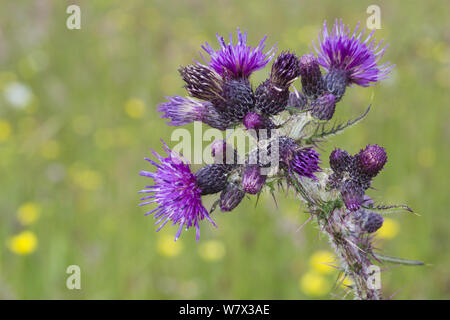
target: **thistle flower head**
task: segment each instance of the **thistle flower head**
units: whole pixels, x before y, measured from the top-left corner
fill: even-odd
[[[256,101],[255,108],[264,114],[269,115],[275,115],[285,110],[288,103],[290,93],[288,88],[281,89],[277,87],[273,84],[269,78],[258,86],[255,91],[255,95]]]
[[[248,165],[245,169],[243,174],[242,181],[242,189],[247,193],[252,194],[256,194],[261,190],[263,186],[266,181],[266,175],[262,175],[260,167],[256,165]]]
[[[312,115],[316,118],[320,120],[329,120],[333,117],[335,110],[336,104],[336,100],[334,95],[330,93],[328,93],[319,97],[311,104],[313,107],[312,111]]]
[[[301,76],[302,89],[305,95],[313,99],[320,95],[323,91],[323,82],[322,75],[318,61],[316,57],[312,54],[304,54],[299,60],[299,72]]]
[[[350,154],[346,151],[342,149],[336,149],[331,152],[329,159],[330,166],[333,171],[339,174],[341,174],[348,169],[348,168],[351,163],[351,158]]]
[[[206,66],[199,64],[195,64],[182,67],[180,67],[178,71],[186,83],[185,87],[186,89],[192,97],[208,101],[213,101],[221,98],[222,92],[223,81],[222,77],[213,70]]]
[[[220,49],[216,51],[206,42],[202,47],[210,56],[210,60],[209,62],[204,58],[205,62],[219,74],[225,77],[236,78],[248,78],[253,71],[263,68],[268,64],[275,54],[275,47],[271,48],[267,53],[262,52],[265,46],[266,35],[261,41],[257,47],[253,48],[247,45],[247,31],[242,34],[238,27],[237,32],[237,43],[233,44],[232,34],[230,32],[230,39],[228,45],[225,41],[223,37],[217,34],[217,38],[221,47]]]
[[[359,209],[364,200],[364,194],[365,190],[357,181],[350,179],[351,180],[346,180],[343,184],[341,188],[341,193],[342,199],[346,207],[350,211],[355,211]]]
[[[235,121],[241,121],[247,113],[251,111],[254,107],[255,103],[255,99],[253,91],[249,82],[246,80],[239,79],[241,80],[232,80],[226,81],[223,88],[224,94],[225,102],[222,109],[219,111],[224,114],[231,119]]]
[[[314,149],[310,147],[306,148],[300,148],[295,142],[292,138],[281,137],[279,143],[280,157],[282,161],[287,167],[290,175],[292,175],[294,172],[302,176],[317,180],[315,173],[321,171],[319,165],[320,161],[319,154]]]
[[[224,130],[230,126],[232,122],[227,116],[218,112],[212,103],[204,101],[200,101],[190,98],[186,98],[177,96],[165,98],[169,101],[158,105],[157,110],[162,113],[161,117],[169,119],[172,121],[167,122],[168,125],[179,126],[187,124],[196,121],[201,121],[216,129]]]
[[[244,118],[243,123],[247,130],[248,129],[260,129],[265,128],[266,124],[265,118],[261,115],[257,113],[253,112],[248,112]]]
[[[361,150],[356,156],[358,168],[364,173],[372,177],[376,176],[382,169],[387,161],[387,155],[384,149],[377,145],[367,145],[365,149]]]
[[[313,44],[318,55],[318,63],[328,71],[335,70],[345,71],[348,84],[356,84],[364,87],[373,85],[378,81],[387,78],[393,66],[387,64],[379,65],[379,61],[385,52],[386,46],[381,48],[382,41],[376,44],[373,36],[375,29],[370,33],[365,40],[363,38],[365,33],[365,29],[358,33],[359,23],[351,36],[349,26],[345,26],[342,22],[336,20],[330,34],[325,21],[322,32],[322,38],[319,37],[318,48]]]
[[[368,233],[372,233],[375,232],[382,227],[384,220],[384,218],[380,215],[374,212],[369,212],[362,227],[364,228],[362,229]]]
[[[232,211],[233,209],[237,207],[244,197],[245,196],[245,192],[240,189],[236,184],[232,183],[231,183],[227,185],[227,187],[221,192],[220,197],[219,204],[221,211],[226,212]]]
[[[197,185],[201,190],[201,195],[213,194],[221,191],[226,188],[227,180],[227,169],[225,166],[218,164],[210,164],[203,167],[194,174],[197,180]]]
[[[359,231],[363,233],[372,233],[377,231],[382,226],[384,221],[383,217],[379,214],[364,208],[360,208],[360,209],[352,213],[349,217],[355,222],[355,226],[359,227]],[[364,201],[363,204],[366,205],[368,201]]]
[[[298,59],[296,55],[288,51],[284,51],[277,57],[272,66],[270,77],[271,82],[277,87],[281,89],[287,88],[299,75],[299,70]]]
[[[183,228],[188,229],[191,227],[196,227],[196,238],[198,241],[200,233],[199,222],[205,218],[215,226],[201,200],[202,190],[198,185],[196,176],[190,171],[190,165],[186,162],[182,156],[171,150],[163,141],[163,147],[168,157],[163,157],[154,151],[153,154],[159,163],[147,158],[145,159],[157,168],[155,172],[141,171],[140,175],[154,179],[154,183],[138,193],[147,193],[151,194],[140,199],[144,202],[139,205],[143,205],[155,203],[158,206],[145,214],[153,214],[155,219],[158,219],[156,224],[160,224],[158,231],[168,222],[171,221],[173,225],[178,224],[179,228],[175,236],[175,240],[178,239]]]

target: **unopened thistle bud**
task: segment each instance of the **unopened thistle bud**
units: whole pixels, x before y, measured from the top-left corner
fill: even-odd
[[[191,96],[200,99],[212,102],[218,100],[216,99],[221,99],[222,93],[223,80],[221,76],[213,70],[206,66],[199,64],[188,65],[188,66],[179,68],[179,72],[183,79],[186,83],[185,87]]]
[[[288,52],[282,52],[276,59],[273,63],[270,76],[270,80],[272,84],[276,87],[281,89],[285,89],[289,87],[292,82],[299,76],[299,70],[298,59],[296,55],[292,53]]]
[[[346,171],[351,163],[351,156],[347,151],[340,149],[336,149],[331,152],[329,159],[330,166],[332,170],[336,173],[341,174]]]
[[[382,170],[384,166],[387,161],[387,155],[384,149],[377,145],[367,145],[365,149],[361,150],[355,157],[358,168],[362,173],[366,174],[370,177],[374,177]]]
[[[263,175],[262,176],[260,167],[256,165],[248,165],[244,170],[243,176],[242,179],[242,188],[246,193],[253,194],[257,194],[262,188],[266,180],[267,175]]]
[[[324,94],[312,102],[313,109],[312,110],[312,115],[316,118],[320,120],[329,120],[333,117],[335,110],[336,103],[335,102],[335,98],[333,94]]]
[[[299,70],[301,77],[301,81],[304,93],[308,98],[313,99],[317,98],[323,91],[323,84],[322,75],[317,58],[312,54],[307,54],[302,56],[299,60]]]
[[[379,229],[380,229],[383,224],[384,220],[382,216],[374,212],[369,212],[366,217],[365,222],[362,226],[364,231],[368,232],[366,233],[371,233],[375,232]]]
[[[255,91],[256,103],[256,109],[260,110],[263,113],[269,115],[275,115],[283,111],[286,107],[288,102],[289,96],[289,89],[283,89],[277,87],[268,79],[259,85]]]
[[[244,119],[243,123],[247,130],[248,129],[261,129],[266,128],[267,121],[266,121],[265,117],[259,114],[254,112],[249,112],[244,118]]]
[[[364,188],[360,184],[353,180],[346,180],[343,184],[341,188],[341,195],[343,200],[346,207],[349,211],[355,211],[359,209],[364,199]]]
[[[271,129],[274,129],[275,127],[274,123],[268,118],[264,116],[254,112],[250,112],[244,117],[243,123],[246,128],[252,136],[256,139],[266,139],[271,137]]]
[[[362,208],[357,211],[353,213],[353,218],[355,222],[356,225],[359,226],[360,230],[365,233],[371,233],[375,232],[379,229],[380,229],[384,221],[383,217],[380,215],[374,212]]]
[[[197,185],[200,189],[202,195],[213,194],[224,190],[227,184],[227,170],[222,165],[216,164],[210,164],[203,167],[194,174],[197,180]]]
[[[229,183],[226,187],[222,192],[220,196],[219,204],[221,211],[226,212],[231,211],[238,206],[240,202],[241,202],[245,195],[245,192],[241,190],[238,186],[233,183]]]
[[[235,121],[239,121],[243,119],[247,113],[251,111],[254,107],[255,103],[255,99],[253,91],[249,82],[245,79],[238,80],[230,80],[226,81],[223,87],[223,92],[225,100],[225,103],[220,111],[227,116]]]

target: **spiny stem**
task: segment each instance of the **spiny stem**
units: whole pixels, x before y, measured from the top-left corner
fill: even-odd
[[[311,214],[315,217],[321,229],[328,237],[331,246],[340,260],[341,266],[345,273],[353,282],[352,287],[354,293],[355,299],[370,300],[378,300],[382,299],[380,290],[371,288],[369,284],[372,275],[369,270],[371,265],[370,256],[370,238],[364,238],[368,243],[363,246],[369,248],[366,250],[360,247],[362,240],[348,232],[343,224],[336,219],[336,213],[332,213],[328,219],[323,219],[323,214],[319,214],[312,212]]]

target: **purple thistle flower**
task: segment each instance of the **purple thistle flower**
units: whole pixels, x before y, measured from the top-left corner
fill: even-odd
[[[352,217],[355,223],[363,233],[373,233],[380,229],[384,221],[383,217],[377,213],[371,211],[363,208],[358,209],[360,210],[353,212]]]
[[[225,212],[229,212],[236,208],[240,203],[244,197],[245,196],[245,192],[240,189],[236,184],[232,183],[231,183],[226,186],[226,188],[221,192],[220,197],[219,204],[221,211]]]
[[[299,75],[299,65],[297,56],[295,54],[288,51],[284,51],[277,57],[272,66],[270,77],[270,81],[277,87],[281,89],[285,89],[289,87],[292,82],[296,80]]]
[[[235,122],[241,121],[245,116],[245,115],[253,109],[255,104],[255,99],[254,94],[249,81],[245,79],[246,80],[232,80],[226,81],[223,88],[225,101],[221,109],[218,108],[221,113]]]
[[[261,115],[257,113],[253,112],[248,112],[244,118],[243,123],[246,128],[246,129],[250,130],[251,129],[262,129],[267,127],[267,120]]]
[[[336,103],[335,97],[333,94],[329,93],[323,95],[319,97],[314,101],[310,104],[313,106],[312,113],[312,115],[316,118],[320,120],[330,120],[333,116],[335,111]]]
[[[287,167],[290,175],[294,172],[302,176],[317,180],[317,177],[313,174],[322,170],[319,166],[320,162],[319,154],[314,149],[310,147],[306,148],[300,148],[295,142],[292,138],[281,137],[279,143],[280,153],[280,157],[282,161]]]
[[[261,170],[259,166],[255,165],[250,165],[245,168],[242,179],[242,188],[246,193],[253,194],[257,194],[261,190],[264,185],[266,181],[267,176],[261,174]]]
[[[175,236],[175,241],[178,239],[183,228],[189,229],[191,227],[196,227],[196,239],[198,240],[200,235],[199,222],[205,218],[216,226],[209,216],[208,212],[203,205],[201,200],[202,190],[198,185],[196,176],[190,171],[190,166],[181,155],[173,151],[162,141],[164,149],[169,157],[164,158],[153,150],[151,151],[159,162],[158,163],[148,158],[145,159],[157,168],[155,172],[141,171],[140,175],[154,179],[154,184],[146,187],[147,188],[138,192],[151,194],[140,199],[144,202],[139,205],[142,205],[154,203],[158,206],[145,214],[154,214],[154,218],[157,219],[156,225],[161,224],[156,231],[159,231],[167,222],[172,221],[172,225],[179,224],[179,228]]]
[[[357,181],[349,179],[345,181],[342,186],[341,191],[341,195],[346,207],[350,211],[355,211],[359,209],[364,200],[364,189]]]
[[[371,177],[375,177],[383,168],[387,161],[387,155],[383,147],[376,145],[367,145],[365,149],[361,150],[356,156],[356,162],[359,170]]]
[[[328,71],[336,70],[345,71],[347,83],[351,84],[353,83],[365,87],[373,85],[378,81],[387,78],[390,72],[394,66],[388,64],[378,65],[379,60],[383,55],[387,46],[380,49],[383,40],[376,45],[374,39],[372,39],[375,30],[372,31],[364,41],[363,38],[365,29],[358,33],[359,23],[351,36],[349,26],[345,26],[342,22],[336,20],[331,33],[328,33],[327,25],[325,20],[322,32],[322,40],[319,35],[319,49],[313,44],[318,56],[318,63]]]
[[[263,68],[268,64],[275,54],[275,46],[270,49],[267,53],[262,53],[265,46],[266,35],[261,41],[257,47],[253,48],[247,45],[247,32],[241,33],[238,27],[237,30],[237,43],[233,44],[232,34],[230,32],[230,41],[227,45],[222,36],[216,35],[221,47],[220,49],[216,51],[206,42],[202,47],[210,56],[210,60],[209,62],[202,56],[203,60],[209,64],[209,66],[222,76],[234,78],[248,78],[253,71]]]
[[[179,126],[187,124],[196,121],[201,121],[216,129],[224,130],[229,127],[231,123],[230,119],[221,113],[218,112],[212,103],[208,102],[200,101],[190,98],[186,98],[178,96],[166,97],[169,101],[158,105],[157,110],[162,113],[161,117],[169,119],[172,121],[167,122],[168,125]]]
[[[255,91],[255,95],[256,101],[255,108],[264,114],[269,115],[275,115],[285,110],[288,103],[290,93],[289,88],[285,88],[281,90],[274,85],[269,78],[262,83],[257,87]]]
[[[222,77],[213,70],[206,66],[199,64],[195,64],[179,68],[179,72],[183,79],[186,83],[185,87],[186,89],[192,97],[211,102],[218,100],[223,99],[222,94],[223,81]]]
[[[331,152],[329,159],[330,166],[333,171],[339,174],[341,174],[346,171],[347,171],[350,165],[352,160],[352,156],[346,151],[342,149],[336,149]]]
[[[318,59],[312,54],[305,54],[300,58],[298,63],[299,67],[299,71],[301,78],[302,87],[304,94],[312,99],[317,98],[323,91],[323,82],[322,75],[318,61]]]
[[[363,227],[363,230],[369,233],[371,233],[375,232],[382,227],[384,220],[384,218],[380,215],[374,212],[369,212],[362,227]]]

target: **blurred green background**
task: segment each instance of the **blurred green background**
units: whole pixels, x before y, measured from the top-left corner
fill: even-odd
[[[259,1],[110,1],[11,1],[1,0],[0,9],[0,299],[110,299],[338,299],[344,295],[342,288],[333,288],[338,272],[320,263],[333,258],[326,242],[312,223],[296,231],[308,217],[291,194],[277,194],[278,210],[269,194],[264,196],[255,209],[255,198],[247,199],[232,213],[213,213],[218,230],[203,222],[200,241],[195,243],[195,231],[184,232],[180,240],[173,242],[176,227],[167,226],[157,234],[152,216],[144,216],[147,208],[139,208],[137,191],[150,182],[137,173],[151,168],[143,158],[150,155],[149,147],[161,150],[160,137],[169,143],[172,130],[154,109],[168,95],[185,95],[177,68],[199,58],[200,45],[207,41],[217,49],[215,34],[236,34],[236,26],[248,31],[249,42],[255,46],[266,33],[268,47],[278,43],[279,51],[290,48],[300,55],[308,52],[323,23],[340,17],[353,28],[359,20],[365,25],[368,5],[377,4],[381,9],[381,29],[376,32],[377,39],[384,38],[390,45],[383,60],[396,64],[392,77],[373,88],[350,88],[339,106],[335,117],[344,121],[361,114],[371,102],[373,109],[364,122],[325,143],[322,155],[325,165],[330,151],[338,146],[355,153],[369,142],[385,146],[390,157],[386,169],[376,180],[370,195],[383,203],[406,203],[419,213],[420,217],[405,213],[391,215],[377,236],[377,246],[387,254],[426,261],[426,267],[387,267],[382,276],[384,295],[402,299],[450,299],[450,227],[448,186],[450,151],[449,103],[450,77],[450,3],[446,1],[301,1],[297,0]],[[67,30],[68,4],[78,4],[81,8],[81,30]],[[80,265],[82,290],[67,290],[68,265]],[[268,75],[266,69],[255,73],[251,80],[255,86]]]

